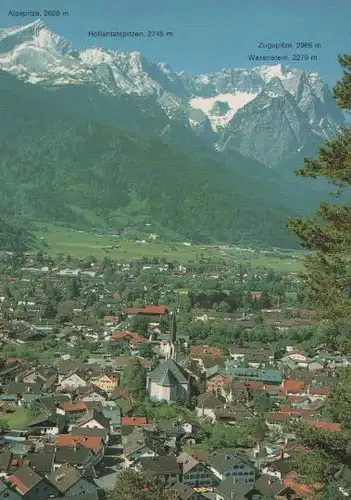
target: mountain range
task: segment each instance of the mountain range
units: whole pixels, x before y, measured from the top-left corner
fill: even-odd
[[[292,239],[285,233],[284,222],[287,216],[307,212],[326,191],[326,187],[294,177],[292,168],[299,168],[303,157],[315,154],[317,145],[339,133],[345,118],[336,106],[330,90],[315,72],[281,66],[263,66],[252,69],[225,69],[204,76],[172,71],[168,64],[150,61],[138,52],[129,53],[109,50],[99,47],[78,51],[38,20],[28,25],[0,29],[0,89],[3,96],[0,111],[2,122],[7,124],[0,132],[1,144],[0,175],[3,211],[24,211],[30,218],[60,221],[79,226],[103,225],[121,228],[140,227],[152,220],[157,230],[173,237],[183,236],[203,241],[211,240],[234,241],[292,246]]]

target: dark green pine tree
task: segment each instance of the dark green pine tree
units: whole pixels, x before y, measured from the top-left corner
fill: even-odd
[[[329,340],[330,346],[341,350],[346,353],[351,353],[351,341],[348,326],[351,320],[351,285],[350,262],[351,238],[351,205],[347,203],[332,203],[322,202],[313,218],[309,219],[298,218],[289,220],[287,224],[288,229],[299,237],[302,247],[311,251],[305,258],[303,277],[306,297],[308,301],[320,310],[322,318],[326,320],[329,325]],[[325,178],[337,188],[336,199],[350,187],[351,177],[351,130],[350,126],[345,126],[336,138],[328,141],[320,149],[317,159],[305,159],[304,167],[297,172],[301,176],[315,178]],[[333,90],[338,106],[349,113],[351,108],[351,55],[338,56],[339,62],[344,69],[341,81],[336,84]]]

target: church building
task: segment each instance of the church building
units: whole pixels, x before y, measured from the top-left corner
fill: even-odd
[[[149,396],[152,401],[185,402],[189,391],[189,381],[190,377],[187,371],[185,370],[176,362],[178,345],[177,340],[176,314],[173,310],[170,334],[169,349],[166,356],[166,360],[162,362],[153,370],[148,374],[148,378],[147,385]]]

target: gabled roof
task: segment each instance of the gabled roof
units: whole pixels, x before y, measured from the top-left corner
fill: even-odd
[[[264,415],[267,422],[282,422],[289,419],[290,415],[286,413],[266,412]]]
[[[58,363],[58,371],[60,375],[66,376],[78,370],[81,366],[81,362],[76,360],[63,360]]]
[[[121,422],[122,425],[129,425],[133,426],[147,424],[148,422],[148,421],[147,417],[122,417]]]
[[[78,388],[77,392],[79,393],[82,400],[92,394],[97,394],[103,398],[105,399],[107,397],[107,393],[102,389],[100,387],[94,385],[92,385],[88,387]]]
[[[51,411],[55,409],[56,409],[58,403],[63,403],[70,402],[70,398],[68,394],[49,394],[51,395],[46,395],[42,397],[40,397],[40,401],[47,409]]]
[[[239,456],[237,453],[225,453],[220,450],[213,455],[206,461],[212,468],[216,470],[220,473],[222,473],[226,471],[232,467],[241,464],[245,464],[253,468],[254,466],[244,457]]]
[[[198,356],[207,355],[205,354],[212,356],[221,356],[221,351],[219,348],[206,345],[199,345],[197,346],[191,346],[190,349],[190,355],[193,356]]]
[[[314,483],[304,484],[297,481],[297,473],[293,471],[288,474],[288,475],[284,477],[283,482],[285,486],[288,486],[292,488],[297,492],[304,495],[310,495],[314,494],[318,491],[323,487],[323,483]]]
[[[109,429],[109,423],[108,419],[104,416],[102,412],[95,409],[93,409],[93,410],[83,417],[79,419],[76,423],[76,426],[79,427],[87,423],[92,420],[94,420],[100,424],[103,428],[108,429]]]
[[[212,391],[211,392],[207,392],[199,395],[197,399],[197,407],[203,407],[209,409],[211,409],[223,407],[223,403],[214,395]]]
[[[47,476],[50,482],[63,494],[65,493],[73,486],[82,478],[81,474],[73,467],[68,465],[64,465],[57,470],[53,472]]]
[[[172,486],[171,491],[176,493],[177,497],[176,495],[177,500],[188,500],[192,498],[195,498],[199,500],[206,497],[199,496],[201,495],[193,488],[188,486],[186,486],[180,482],[179,482]]]
[[[196,458],[192,456],[185,452],[183,452],[178,455],[177,460],[179,464],[182,464],[182,470],[183,474],[187,474],[189,472],[196,466],[200,463]]]
[[[329,387],[311,387],[308,389],[308,393],[311,395],[315,395],[319,396],[319,395],[323,396],[327,396],[330,394],[331,390],[331,388]]]
[[[181,470],[180,466],[175,457],[170,455],[169,456],[165,456],[157,457],[158,456],[150,457],[144,457],[140,458],[140,464],[143,470],[152,472],[156,474],[180,474]]]
[[[106,441],[108,435],[108,431],[106,429],[96,428],[92,428],[74,427],[71,431],[71,436],[75,436],[96,437],[100,437]]]
[[[53,468],[55,452],[53,451],[46,451],[38,453],[40,452],[28,453],[25,458],[30,462],[27,464],[41,474],[51,472]]]
[[[44,381],[48,379],[50,377],[56,374],[57,374],[57,368],[56,368],[52,366],[40,366],[36,368],[36,372]]]
[[[91,450],[81,445],[77,445],[76,449],[72,446],[58,446],[55,455],[55,462],[60,464],[64,463],[68,463],[78,465],[84,464],[87,460],[91,451]]]
[[[19,394],[23,395],[25,393],[34,393],[39,394],[41,390],[43,383],[44,382],[27,383],[21,382],[15,383],[17,382],[14,382],[9,384],[8,385],[5,390],[6,395],[7,394]]]
[[[283,391],[287,393],[293,393],[297,394],[304,390],[305,384],[304,382],[290,379],[285,379],[283,383]]]
[[[117,405],[119,409],[120,408],[122,415],[125,415],[130,412],[133,408],[133,404],[131,400],[124,397],[120,397],[115,400]]]
[[[128,314],[148,314],[159,315],[164,314],[169,311],[167,307],[165,306],[159,306],[150,305],[140,308],[128,308],[127,310]]]
[[[170,386],[174,380],[180,384],[186,384],[189,379],[189,374],[177,363],[173,359],[168,359],[158,365],[155,369],[150,372],[149,376],[150,380],[164,386]]]
[[[34,470],[29,467],[24,465],[17,470],[13,475],[9,476],[8,480],[15,485],[17,490],[23,495],[25,494],[42,481],[42,477],[35,472]]]
[[[0,480],[0,495],[4,490],[5,492],[8,487],[4,482]]]
[[[96,453],[97,453],[100,447],[103,438],[99,437],[73,436],[65,434],[59,434],[56,439],[56,444],[59,446],[72,446],[80,444]]]
[[[73,372],[62,377],[61,383],[72,377],[79,377],[82,381],[87,382],[88,382],[89,378],[90,378],[88,374],[82,370],[78,370],[74,372]]]
[[[39,427],[45,425],[43,424],[48,424],[54,427],[57,423],[57,414],[53,414],[50,412],[45,412],[27,423],[27,427]]]
[[[341,424],[339,423],[335,423],[323,420],[318,420],[320,421],[307,421],[307,425],[310,427],[336,432],[340,432],[341,430]]]
[[[12,456],[12,455],[11,451],[9,451],[5,450],[7,451],[2,451],[0,454],[0,472],[5,471],[8,469]]]
[[[79,402],[71,403],[63,403],[62,405],[62,409],[67,413],[72,413],[80,411],[87,411],[87,407],[85,403],[81,401],[77,401]]]
[[[248,497],[246,496],[254,487],[252,483],[236,482],[234,478],[228,477],[223,481],[215,488],[215,492],[219,493],[219,496],[225,500],[229,500],[233,498],[240,500],[244,500]]]

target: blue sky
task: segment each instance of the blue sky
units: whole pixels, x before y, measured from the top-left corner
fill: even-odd
[[[351,43],[350,35],[351,17],[350,0],[84,0],[34,0],[2,0],[0,7],[0,27],[30,23],[37,17],[15,18],[7,15],[10,9],[25,11],[29,9],[41,11],[41,18],[52,30],[68,39],[78,48],[101,45],[111,49],[128,51],[137,50],[147,57],[159,61],[167,61],[173,69],[197,73],[211,72],[226,67],[251,67],[259,65],[248,60],[248,54],[266,55],[304,53],[317,55],[318,61],[288,63],[294,67],[304,67],[318,71],[327,84],[332,85],[341,75],[335,55],[350,51]],[[158,30],[173,31],[173,37],[157,38],[88,38],[88,30],[119,31]],[[269,43],[285,42],[294,44],[298,41],[320,43],[323,47],[312,50],[265,50],[257,48],[260,42]],[[71,11],[69,16],[56,18],[43,16],[44,8]]]

